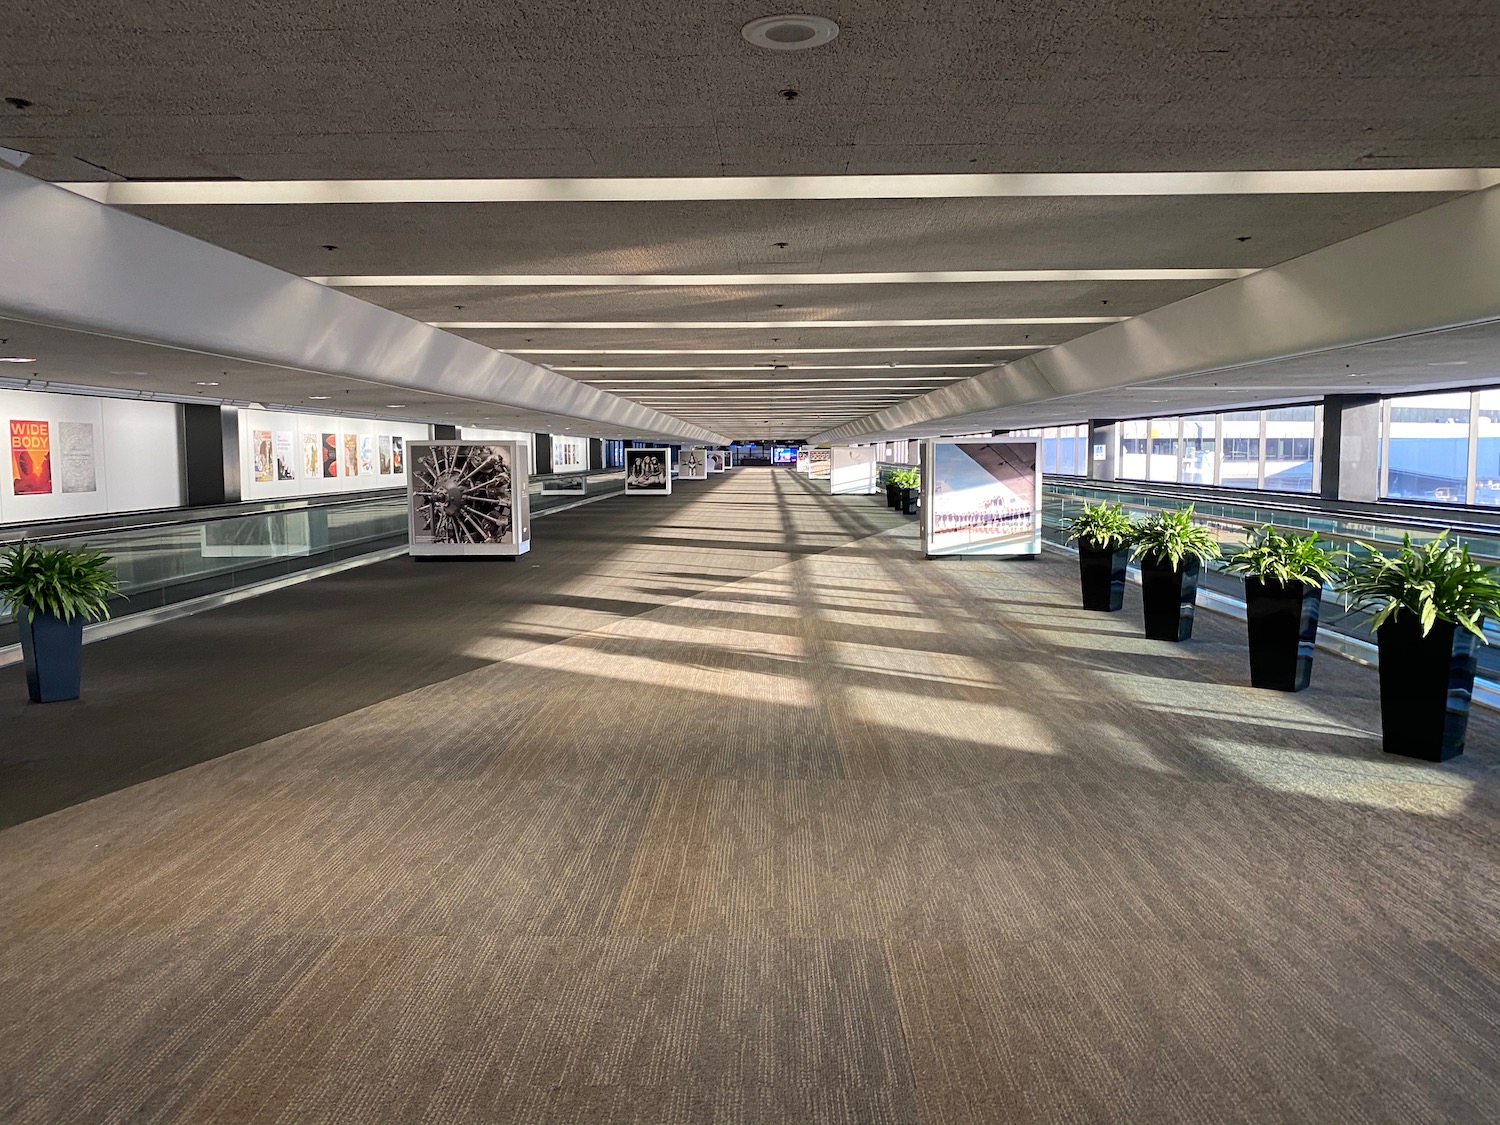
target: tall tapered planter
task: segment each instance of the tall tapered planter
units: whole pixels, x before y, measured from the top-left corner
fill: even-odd
[[[1145,632],[1147,638],[1177,642],[1191,638],[1201,562],[1195,558],[1187,558],[1176,568],[1152,556],[1141,559],[1141,577]]]
[[[889,508],[894,509],[898,507],[901,490],[894,484],[890,483],[886,483],[885,488],[888,506]]]
[[[1478,638],[1453,622],[1438,621],[1424,638],[1417,616],[1404,610],[1390,617],[1377,631],[1383,745],[1386,752],[1433,761],[1443,761],[1463,753],[1475,676]]]
[[[912,515],[917,514],[918,502],[920,493],[919,489],[901,489],[900,510],[903,514]]]
[[[1247,622],[1252,687],[1292,692],[1301,691],[1309,686],[1321,604],[1322,587],[1300,582],[1284,583],[1247,576],[1245,581]]]
[[[65,620],[47,613],[35,614],[21,607],[16,613],[29,696],[32,702],[44,703],[79,699],[81,692],[82,646],[83,619],[79,617]]]
[[[1127,546],[1116,549],[1098,547],[1080,539],[1078,546],[1083,609],[1092,611],[1115,612],[1122,608],[1126,581],[1129,553]]]

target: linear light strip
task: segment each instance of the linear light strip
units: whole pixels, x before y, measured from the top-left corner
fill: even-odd
[[[749,200],[917,199],[985,197],[1144,196],[1445,192],[1469,192],[1500,184],[1500,168],[1449,168],[1445,169],[1360,169],[1079,173],[1044,173],[512,179],[357,179],[327,180],[71,182],[57,185],[110,205],[137,206],[536,202],[587,202]]]
[[[761,287],[931,284],[1234,280],[1259,271],[1251,268],[1133,268],[1125,269],[1019,269],[835,273],[531,275],[497,274],[313,275],[306,280],[337,288],[388,287],[538,288],[555,287],[599,288],[616,287],[647,288]]]
[[[961,380],[964,376],[937,376],[908,376],[892,379],[869,376],[859,376],[840,378],[783,378],[756,380],[732,379],[725,380],[709,379],[668,378],[634,381],[618,381],[610,379],[579,379],[578,381],[603,389],[643,389],[658,388],[669,389],[676,386],[704,389],[745,387],[763,390],[783,386],[806,386],[816,384],[827,384],[830,390],[842,387],[857,389],[863,384],[885,384],[895,387],[919,389],[922,384],[945,384]]]
[[[735,366],[592,366],[588,365],[566,366],[548,366],[551,370],[562,372],[758,372],[773,374],[801,371],[823,371],[930,370],[936,367],[952,369],[990,369],[995,364],[979,363],[946,363],[908,364],[896,363],[861,365],[804,365],[777,367],[767,365]]]
[[[471,330],[489,329],[522,330],[568,329],[575,330],[743,330],[790,328],[969,327],[1016,325],[1064,325],[1117,323],[1130,318],[1123,316],[1056,316],[1048,317],[958,318],[862,320],[766,321],[490,321],[465,321],[427,322],[433,326],[444,329]]]
[[[979,345],[961,346],[955,345],[868,347],[771,348],[751,349],[732,348],[724,349],[587,349],[542,349],[506,347],[504,350],[513,355],[637,355],[643,356],[730,355],[764,355],[768,356],[814,354],[884,354],[909,352],[922,353],[1037,351],[1046,345],[1014,344],[1010,345]]]

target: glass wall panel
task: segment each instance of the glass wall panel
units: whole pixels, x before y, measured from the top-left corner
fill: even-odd
[[[1217,483],[1216,475],[1217,461],[1216,450],[1217,432],[1217,415],[1198,415],[1182,418],[1181,461],[1181,482],[1199,485],[1213,485]]]
[[[1261,411],[1238,411],[1222,414],[1220,465],[1220,484],[1225,487],[1257,489],[1260,485],[1261,435]]]
[[[1313,405],[1272,409],[1266,412],[1263,450],[1264,468],[1263,487],[1268,490],[1311,493],[1315,489],[1317,436],[1317,410]]]
[[[1149,423],[1149,454],[1148,479],[1157,482],[1176,483],[1178,479],[1178,470],[1180,418],[1153,418]]]
[[[1500,506],[1500,390],[1492,389],[1477,392],[1477,414],[1475,476],[1474,486],[1471,492],[1471,503],[1488,506]]]
[[[1401,397],[1390,401],[1386,441],[1386,495],[1392,498],[1462,504],[1468,501],[1470,408],[1474,394],[1466,392]]]

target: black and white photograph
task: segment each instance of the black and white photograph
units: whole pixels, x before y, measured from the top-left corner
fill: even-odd
[[[713,450],[708,452],[708,472],[713,473],[717,473],[725,471],[727,457],[724,451],[718,450]]]
[[[626,485],[625,492],[630,493],[671,493],[671,450],[666,448],[648,448],[644,449],[629,449],[625,451]]]
[[[413,468],[409,485],[412,507],[412,544],[454,545],[514,544],[511,450],[506,445],[433,443],[413,445]]]
[[[701,448],[683,448],[680,453],[678,460],[679,478],[685,480],[706,480],[709,472],[711,455]]]

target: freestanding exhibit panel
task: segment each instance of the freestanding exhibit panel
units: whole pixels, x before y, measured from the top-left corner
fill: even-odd
[[[1034,556],[1041,551],[1041,477],[1037,438],[937,439],[925,442],[921,504],[921,526],[925,553],[930,557],[967,554]]]
[[[832,448],[812,448],[808,454],[808,475],[810,479],[827,479],[831,476],[832,458]]]
[[[855,447],[851,446],[835,446],[832,451],[830,490],[831,494],[873,494],[876,490],[876,448],[872,446]]]
[[[810,457],[811,451],[808,447],[797,448],[795,460],[797,471],[805,474],[809,472],[810,468]]]
[[[527,552],[530,546],[527,477],[527,447],[517,442],[417,441],[407,443],[410,553],[413,557],[515,557]]]
[[[708,472],[713,473],[723,472],[728,464],[729,456],[727,452],[722,450],[709,450],[707,457],[707,464]]]
[[[774,446],[772,453],[772,465],[792,465],[797,461],[798,451],[795,447],[783,446]]]
[[[626,485],[625,493],[669,494],[671,490],[671,453],[669,448],[634,448],[625,450]]]
[[[679,478],[683,480],[706,480],[710,469],[710,454],[702,448],[690,447],[681,450],[678,460]]]

